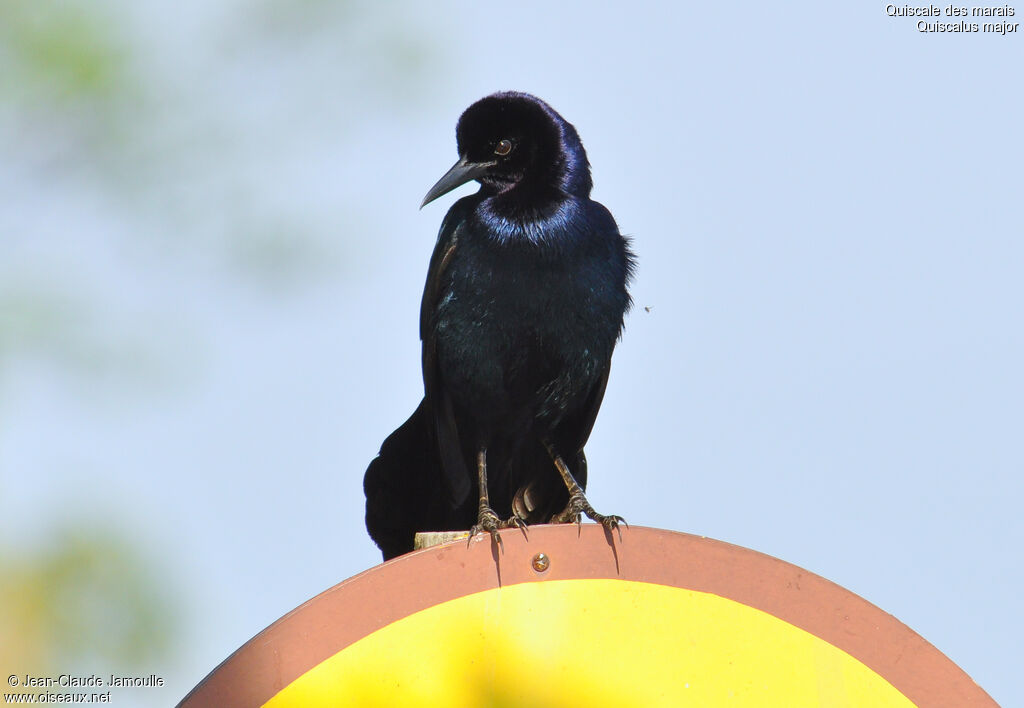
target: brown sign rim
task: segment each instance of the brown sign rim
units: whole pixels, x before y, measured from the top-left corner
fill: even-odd
[[[530,526],[527,538],[516,529],[502,531],[503,553],[484,535],[410,553],[345,580],[296,608],[262,631],[220,664],[179,703],[179,708],[250,708],[260,706],[301,675],[361,638],[397,620],[433,605],[477,592],[525,582],[590,578],[612,578],[660,584],[715,594],[774,615],[842,649],[888,681],[919,708],[954,706],[999,706],[963,670],[906,625],[850,591],[794,565],[751,550],[704,537],[644,527],[623,528],[621,541],[595,524]],[[550,559],[546,571],[535,570],[533,558],[542,552]]]

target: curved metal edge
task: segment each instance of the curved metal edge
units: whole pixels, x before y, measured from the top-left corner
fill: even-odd
[[[919,708],[998,706],[963,670],[906,625],[850,591],[794,565],[751,550],[703,537],[644,527],[623,528],[621,540],[596,524],[531,526],[527,535],[515,528],[501,532],[504,550],[500,551],[486,534],[407,554],[345,580],[289,612],[243,645],[210,673],[178,704],[179,708],[254,708],[263,704],[302,674],[361,638],[408,615],[446,601],[498,587],[526,582],[590,578],[615,578],[666,585],[715,594],[768,613],[821,638],[848,653],[891,683]],[[548,565],[544,571],[534,569],[533,558],[538,552],[547,555]]]

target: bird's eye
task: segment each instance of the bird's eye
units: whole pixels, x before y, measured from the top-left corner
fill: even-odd
[[[514,146],[511,140],[505,139],[501,139],[497,144],[494,151],[498,156],[505,156],[511,153]]]

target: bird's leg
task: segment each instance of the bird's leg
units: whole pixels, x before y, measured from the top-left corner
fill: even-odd
[[[597,513],[586,498],[582,489],[573,476],[562,458],[550,443],[545,440],[544,444],[551,458],[559,472],[569,492],[569,502],[564,510],[552,517],[551,521],[555,523],[565,523],[574,522],[579,524],[581,512],[591,519],[601,524],[607,529],[618,531],[621,541],[621,531],[618,524],[628,525],[623,517],[616,515],[604,515]]]
[[[521,529],[525,533],[526,523],[514,513],[510,519],[504,522],[500,519],[490,506],[487,479],[486,447],[477,452],[477,463],[480,489],[478,513],[478,521],[470,530],[470,538],[483,531],[488,531],[499,547],[503,550],[503,541],[497,533],[498,529],[514,527]]]
[[[479,485],[479,502],[477,523],[470,530],[470,538],[483,531],[488,531],[499,547],[503,549],[502,541],[496,530],[501,527],[501,521],[489,504],[489,498],[487,476],[486,447],[477,452],[477,461]]]

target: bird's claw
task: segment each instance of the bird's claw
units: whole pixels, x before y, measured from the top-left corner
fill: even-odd
[[[508,520],[501,522],[501,528],[517,528],[522,532],[524,536],[528,537],[527,523],[521,518],[514,513]]]
[[[569,503],[563,511],[554,515],[551,519],[551,523],[576,523],[578,526],[581,522],[581,513],[582,509],[576,504],[572,498]]]
[[[480,510],[478,517],[478,522],[470,530],[470,541],[478,534],[485,531],[490,533],[492,539],[502,552],[504,551],[503,542],[497,531],[505,525],[490,508],[485,508]]]
[[[523,532],[524,536],[528,536],[527,523],[522,519],[514,514],[507,520],[501,520],[493,511],[488,509],[480,514],[478,518],[478,523],[470,529],[470,540],[478,534],[485,531],[490,533],[491,537],[501,550],[504,551],[503,542],[498,532],[502,528],[516,528]]]
[[[589,503],[582,492],[578,490],[570,494],[569,502],[563,511],[551,518],[553,523],[567,523],[572,522],[581,525],[581,515],[584,514],[589,518],[600,524],[609,531],[613,530],[617,531],[621,541],[621,533],[620,524],[628,528],[628,524],[623,517],[616,515],[601,515]]]
[[[610,532],[614,529],[618,534],[620,542],[622,539],[620,524],[625,526],[628,530],[629,526],[624,518],[618,515],[609,515],[607,516],[596,514],[590,517],[603,526],[606,530]]]

